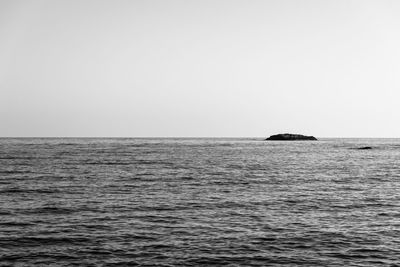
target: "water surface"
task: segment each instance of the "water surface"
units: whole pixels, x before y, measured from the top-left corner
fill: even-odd
[[[400,139],[326,139],[316,142],[267,142],[260,139],[0,139],[0,265],[31,266],[212,266],[397,266],[400,260]],[[373,146],[371,150],[352,149],[363,146]]]

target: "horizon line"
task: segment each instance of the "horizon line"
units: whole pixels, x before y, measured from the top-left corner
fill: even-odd
[[[262,137],[258,136],[240,136],[236,137],[228,136],[0,136],[0,139],[264,139],[269,136]],[[344,136],[340,137],[320,137],[316,136],[317,139],[372,139],[376,138],[383,139],[400,139],[400,137],[348,137]]]

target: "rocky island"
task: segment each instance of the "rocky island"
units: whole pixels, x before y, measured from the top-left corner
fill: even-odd
[[[313,136],[308,136],[297,134],[292,134],[284,133],[286,134],[282,134],[272,135],[264,140],[279,141],[302,141],[304,140],[315,141],[318,139]]]

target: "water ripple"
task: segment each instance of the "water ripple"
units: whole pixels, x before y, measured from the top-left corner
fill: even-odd
[[[400,169],[398,162],[400,155],[400,139],[335,139],[312,142],[274,143],[251,139],[0,139],[0,266],[261,266],[396,266],[400,261],[400,204]],[[369,150],[348,149],[367,146],[374,148]]]

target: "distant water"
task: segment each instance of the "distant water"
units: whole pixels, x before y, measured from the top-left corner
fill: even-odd
[[[0,266],[235,266],[399,266],[400,260],[400,139],[327,139],[316,142],[266,142],[261,139],[0,139]],[[372,150],[351,149],[370,145]]]

